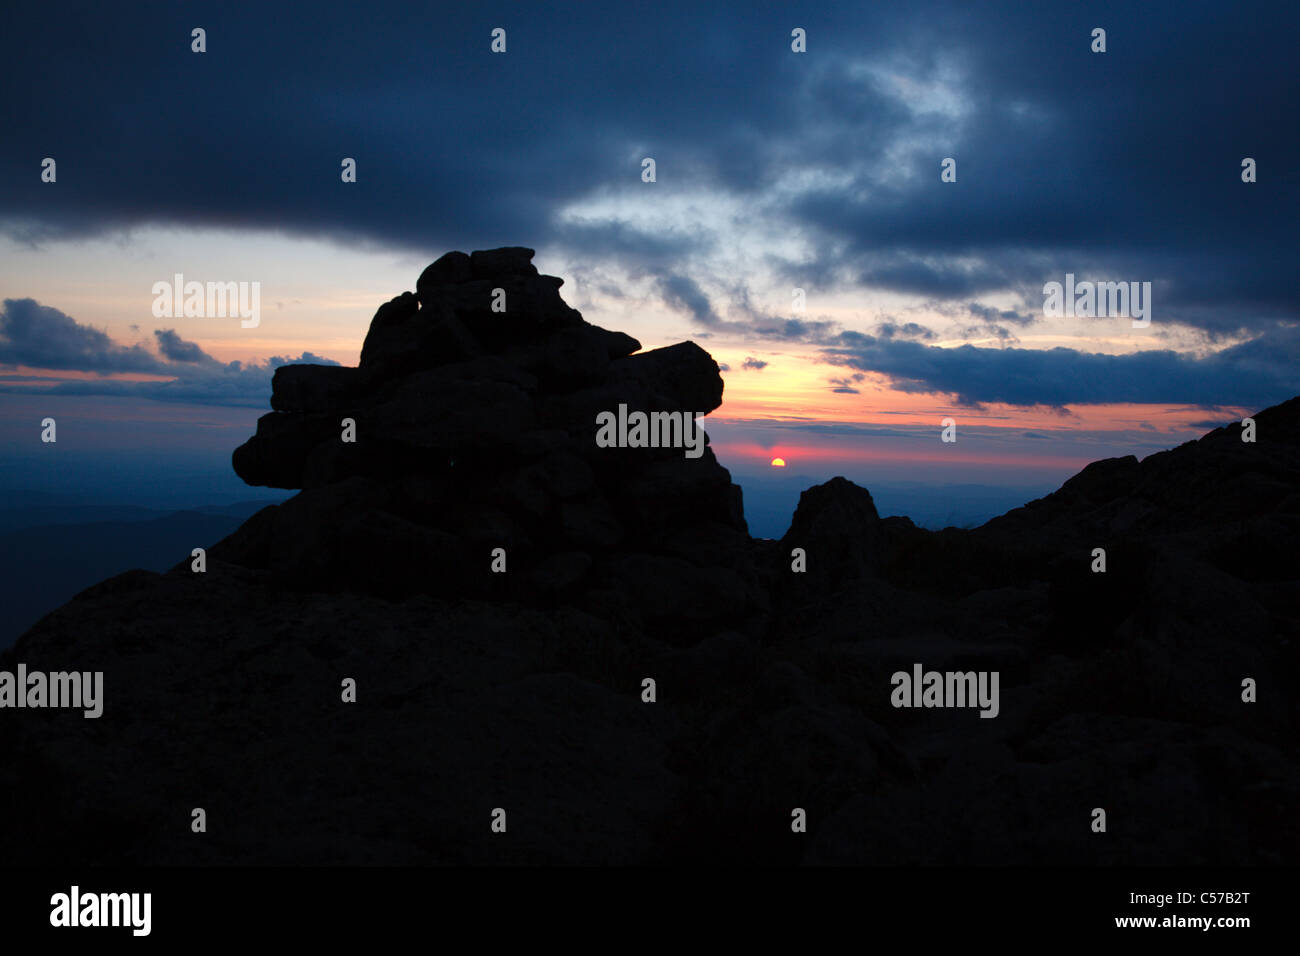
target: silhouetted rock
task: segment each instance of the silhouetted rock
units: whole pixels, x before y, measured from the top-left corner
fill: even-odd
[[[273,374],[271,404],[273,409],[284,412],[326,412],[333,411],[360,394],[365,385],[364,373],[356,368],[337,366],[303,364],[279,366]]]
[[[841,477],[837,477],[802,492],[790,527],[781,541],[783,549],[802,548],[823,566],[812,580],[844,582],[861,577],[867,570],[881,562],[884,538],[880,519],[870,492]]]
[[[509,275],[537,275],[537,270],[531,261],[535,253],[532,249],[521,247],[505,247],[492,250],[482,250],[473,252],[470,256],[471,271],[473,278],[493,278]]]
[[[417,281],[417,293],[424,301],[426,296],[432,297],[433,293],[430,287],[467,282],[474,277],[471,265],[471,257],[465,253],[457,251],[451,251],[442,256],[426,268]]]
[[[641,354],[635,338],[587,324],[557,296],[560,279],[536,274],[530,249],[511,248],[442,256],[420,276],[418,297],[406,292],[380,307],[371,324],[359,368],[284,365],[273,378],[272,412],[259,420],[256,434],[233,454],[234,469],[249,483],[311,490],[310,498],[278,506],[286,521],[274,534],[238,532],[213,549],[214,558],[274,570],[291,578],[387,595],[410,593],[538,597],[582,586],[617,590],[650,621],[674,606],[663,596],[681,594],[690,573],[717,585],[690,617],[699,624],[741,620],[764,602],[750,564],[739,489],[707,448],[699,458],[687,458],[683,448],[598,448],[595,439],[598,414],[618,410],[702,414],[719,407],[723,387],[717,365],[706,352],[689,341]],[[417,566],[421,547],[457,555],[439,575],[402,575],[383,554],[362,572],[373,528],[386,528]],[[697,554],[680,554],[673,545],[694,526],[733,543]],[[304,566],[302,543],[328,525],[332,536]],[[489,572],[494,547],[506,548],[507,573]],[[326,487],[355,481],[346,497],[326,494]],[[355,441],[343,441],[345,419],[355,428]],[[505,312],[492,309],[501,289]],[[628,567],[640,568],[644,578],[628,577]],[[726,566],[709,564],[721,552]],[[680,637],[703,636],[690,627]]]
[[[1300,398],[1257,413],[1258,442],[1244,443],[1235,424],[1158,455],[1093,463],[1053,493],[973,530],[924,531],[905,518],[880,516],[868,491],[840,477],[806,490],[781,541],[749,538],[739,489],[710,449],[596,447],[596,414],[617,410],[709,412],[721,404],[723,383],[711,356],[690,342],[642,353],[633,338],[589,325],[559,297],[560,279],[538,275],[525,248],[446,254],[374,316],[358,368],[282,366],[273,377],[271,407],[232,462],[245,481],[301,490],[210,548],[202,575],[183,553],[170,573],[129,572],[94,586],[43,619],[0,658],[0,668],[105,671],[104,717],[9,711],[0,741],[0,813],[0,858],[11,864],[659,863],[1280,864],[1300,855],[1296,640],[1300,639]],[[963,708],[894,707],[894,672],[925,670],[998,672],[1002,690],[995,720]],[[220,825],[196,841],[187,814],[200,803]],[[487,836],[488,809],[508,808],[510,839]],[[1091,807],[1111,813],[1111,833],[1091,832]],[[341,702],[341,681],[357,681],[357,703]],[[806,811],[807,833],[791,831],[792,809]],[[1258,681],[1258,701],[1242,701],[1244,679]],[[493,550],[504,549],[505,573],[493,572]],[[355,424],[356,442],[342,441],[344,418]]]

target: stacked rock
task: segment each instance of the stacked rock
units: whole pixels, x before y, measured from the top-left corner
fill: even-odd
[[[590,590],[640,611],[645,619],[684,613],[707,631],[711,623],[738,620],[760,604],[739,488],[706,445],[692,458],[680,447],[601,447],[596,440],[601,414],[669,412],[691,417],[715,410],[722,403],[723,381],[709,353],[689,341],[643,353],[633,337],[589,324],[559,296],[562,279],[538,274],[528,248],[445,254],[422,273],[416,287],[379,307],[365,340],[359,366],[286,365],[275,370],[270,413],[260,417],[256,432],[233,456],[234,469],[248,484],[303,489],[298,496],[262,512],[212,552],[228,562],[277,571],[310,588],[345,588],[397,596],[415,593],[536,599]]]

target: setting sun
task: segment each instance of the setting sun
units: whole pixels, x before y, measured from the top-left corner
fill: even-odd
[[[772,459],[771,464],[772,467],[785,467],[786,463],[784,459],[779,457]]]

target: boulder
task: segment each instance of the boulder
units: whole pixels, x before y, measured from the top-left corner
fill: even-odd
[[[804,549],[809,567],[816,566],[816,572],[805,579],[838,586],[861,577],[880,564],[883,557],[884,533],[879,515],[869,491],[842,477],[836,477],[825,483],[802,491],[790,528],[780,541],[786,557],[796,547]]]
[[[272,408],[232,460],[238,474],[248,483],[312,490],[310,513],[289,503],[281,507],[332,532],[267,534],[267,520],[214,548],[214,557],[269,569],[311,568],[295,577],[383,595],[415,593],[545,599],[591,586],[621,591],[620,602],[659,614],[664,607],[618,568],[659,568],[658,583],[673,595],[685,594],[694,578],[714,582],[718,597],[695,614],[713,625],[760,606],[737,487],[707,447],[699,458],[686,458],[684,449],[601,448],[595,444],[596,414],[624,406],[645,411],[707,413],[721,404],[723,384],[717,365],[705,350],[689,342],[644,352],[633,337],[589,324],[559,296],[562,279],[537,274],[531,248],[511,247],[442,256],[424,270],[415,287],[381,305],[372,319],[357,368],[293,365],[278,368],[273,380]],[[423,547],[453,553],[466,572],[425,575],[400,571]],[[506,547],[509,572],[488,574],[487,554]],[[390,534],[401,555],[373,553]],[[342,419],[355,421],[355,441],[342,442]],[[300,560],[302,540],[315,542],[308,566]],[[347,497],[325,494],[335,484],[350,488]],[[504,293],[504,312],[492,307]]]

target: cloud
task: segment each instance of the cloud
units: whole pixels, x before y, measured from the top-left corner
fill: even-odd
[[[913,393],[941,393],[953,395],[960,404],[1005,403],[1018,406],[1045,406],[1061,409],[1073,404],[1098,404],[1119,402],[1264,407],[1284,400],[1300,392],[1300,325],[1279,325],[1254,339],[1202,357],[1165,350],[1150,350],[1118,355],[1095,353],[1060,347],[1046,350],[965,346],[946,348],[848,333],[841,335],[842,346],[825,349],[821,358],[829,364],[887,375],[894,390]]]
[[[745,370],[761,371],[770,364],[766,361],[760,360],[751,356],[745,358],[741,366]]]
[[[105,332],[79,323],[57,309],[41,305],[33,299],[4,299],[0,315],[0,365],[23,366],[56,370],[74,370],[98,373],[157,372],[162,364],[154,354],[139,345],[123,346],[113,341]]]
[[[699,324],[707,326],[716,326],[722,321],[715,312],[707,296],[693,278],[683,275],[668,275],[659,280],[660,293],[665,303],[670,307],[680,311],[688,312]]]
[[[996,309],[977,302],[969,302],[964,304],[964,308],[973,316],[981,321],[986,325],[995,325],[1000,321],[1008,321],[1022,326],[1026,326],[1038,320],[1039,316],[1028,313],[1022,313],[1012,309]]]
[[[281,356],[274,356],[268,359],[266,364],[273,368],[285,364],[312,364],[336,366],[341,365],[337,361],[319,356],[309,351],[304,351],[299,357]]]
[[[833,377],[829,380],[832,392],[844,394],[860,394],[860,390],[853,385],[862,382],[867,377],[864,373],[856,372],[849,376]]]
[[[915,322],[898,323],[891,321],[880,323],[874,328],[874,334],[883,339],[904,338],[913,338],[929,340],[937,337],[937,333]]]
[[[22,242],[119,234],[140,226],[252,230],[429,253],[518,243],[632,276],[651,275],[663,300],[704,329],[772,341],[838,345],[834,322],[747,313],[743,322],[723,321],[715,297],[730,283],[901,294],[950,309],[961,335],[998,338],[1007,357],[980,349],[974,358],[1004,372],[1055,369],[1061,357],[1024,358],[1014,331],[1041,320],[1041,284],[1068,273],[1155,284],[1154,321],[1186,324],[1229,342],[1300,317],[1293,276],[1300,240],[1290,210],[1300,206],[1300,182],[1279,158],[1300,155],[1300,126],[1280,121],[1300,98],[1300,74],[1288,69],[1300,8],[1275,0],[1256,11],[1266,30],[1241,27],[1232,9],[1157,0],[1115,13],[1127,52],[1093,55],[1073,2],[967,4],[956,0],[827,6],[809,26],[809,54],[790,53],[788,12],[781,5],[663,0],[650,18],[629,7],[594,13],[581,4],[512,7],[509,55],[486,54],[481,11],[473,5],[441,4],[436,15],[437,56],[394,55],[431,31],[428,11],[413,7],[357,24],[355,9],[329,0],[313,6],[311,43],[279,5],[222,9],[218,33],[242,41],[197,57],[171,20],[145,8],[79,10],[77,31],[33,5],[19,5],[6,18],[8,75],[41,77],[41,97],[9,97],[0,167],[0,231]],[[91,333],[58,342],[62,357],[18,331],[0,345],[0,361],[33,359],[108,372],[146,369],[152,361],[203,363],[135,347],[111,345]],[[1019,381],[987,387],[923,351],[919,376],[946,377],[972,394],[1050,392]],[[934,336],[891,321],[875,329],[876,340],[930,340]],[[31,156],[58,159],[58,183],[41,183]],[[342,155],[358,158],[358,183],[344,186],[337,178]],[[1247,153],[1259,159],[1260,182],[1242,184],[1239,161]],[[1167,358],[1164,374],[1219,367]],[[940,182],[939,161],[957,159],[957,182]],[[180,103],[185,135],[161,135]],[[656,158],[658,182],[640,181],[642,157]],[[883,345],[873,361],[909,364]],[[1242,372],[1213,379],[1243,390]],[[1104,360],[1078,357],[1065,364],[1101,368]],[[1116,382],[1122,394],[1162,389]],[[231,170],[230,155],[259,158]],[[1258,391],[1279,385],[1270,371]],[[1057,391],[1092,395],[1085,385]]]
[[[0,315],[0,365],[23,366],[55,372],[91,372],[100,377],[58,380],[57,376],[7,376],[0,392],[93,396],[99,395],[128,396],[168,402],[261,407],[268,405],[271,375],[277,366],[290,363],[339,364],[307,351],[298,357],[274,356],[262,362],[221,362],[169,329],[153,332],[159,349],[158,356],[139,345],[127,347],[112,340],[106,333],[80,323],[63,312],[28,299],[6,299]],[[131,373],[168,377],[162,380],[131,380],[107,376]]]
[[[952,330],[952,334],[964,339],[978,339],[993,338],[1006,345],[1019,344],[1019,339],[1014,332],[1004,326],[993,323],[968,325]]]
[[[746,329],[752,334],[761,338],[779,340],[788,342],[821,343],[833,340],[836,335],[841,334],[840,327],[837,323],[825,320],[779,319],[774,318],[752,322]]]
[[[173,330],[155,330],[154,334],[163,357],[170,361],[195,363],[216,361],[195,343],[184,340]]]
[[[812,25],[807,56],[788,52],[789,19],[779,6],[664,0],[649,19],[629,8],[596,16],[580,6],[512,10],[510,55],[485,56],[480,15],[474,7],[440,6],[436,32],[450,39],[420,71],[391,53],[430,28],[417,8],[355,25],[355,10],[337,2],[316,5],[312,43],[303,43],[293,19],[233,8],[222,12],[220,33],[246,38],[239,47],[195,57],[149,9],[82,10],[77,32],[29,7],[11,12],[6,66],[12,76],[41,75],[42,97],[14,98],[8,109],[0,213],[10,235],[28,239],[102,234],[147,224],[264,229],[428,251],[518,242],[625,260],[695,279],[698,256],[756,239],[783,271],[814,279],[948,298],[1033,285],[1056,273],[1096,266],[1115,278],[1168,279],[1166,307],[1199,324],[1225,328],[1253,313],[1296,315],[1289,270],[1299,248],[1289,217],[1299,186],[1265,158],[1300,153],[1296,125],[1276,122],[1300,92],[1295,72],[1281,74],[1300,15],[1291,3],[1266,3],[1259,16],[1271,29],[1244,31],[1225,6],[1188,19],[1174,0],[1123,10],[1122,31],[1133,56],[1091,54],[1071,2],[1037,4],[1029,16],[1011,1],[978,8],[947,0],[826,10]],[[687,221],[629,222],[612,213],[576,220],[563,213],[594,198],[665,194],[688,186],[711,192],[760,217],[766,233],[753,237],[703,212]],[[158,123],[180,102],[195,116],[239,117],[167,138],[167,164],[156,177],[137,174],[157,164]],[[59,159],[58,184],[41,183],[28,164],[37,153]],[[356,188],[339,189],[338,157],[360,152]],[[1245,149],[1260,157],[1260,183],[1241,184],[1238,165]],[[939,159],[957,159],[958,182],[940,183]],[[659,182],[640,182],[640,159],[656,157]],[[295,81],[269,100],[264,92],[286,74]],[[231,174],[228,155],[260,156]],[[1179,22],[1178,43],[1168,42],[1168,22]],[[636,44],[607,42],[633,30]],[[553,56],[560,45],[583,56]]]

